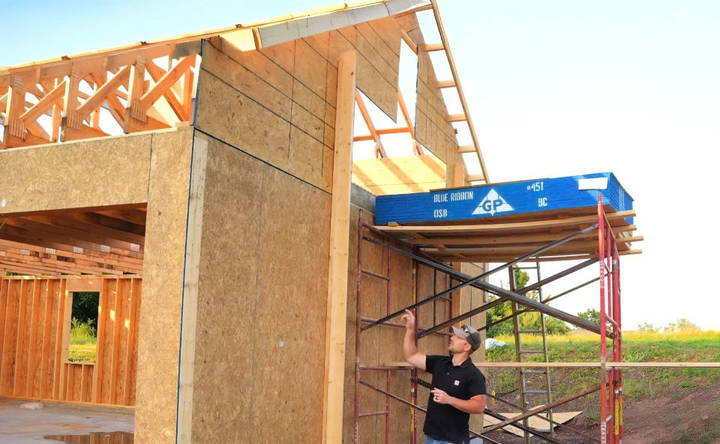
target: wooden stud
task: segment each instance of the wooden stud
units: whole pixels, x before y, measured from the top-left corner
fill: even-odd
[[[140,279],[131,279],[131,285],[129,299],[129,305],[130,309],[128,317],[129,321],[128,349],[127,358],[124,363],[125,367],[125,374],[124,389],[122,403],[126,405],[132,405],[133,395],[135,389],[134,385],[135,379],[134,375],[136,366],[137,340],[137,326],[138,314],[141,301],[140,299],[141,283]]]
[[[94,370],[92,386],[91,397],[93,403],[100,403],[102,395],[102,380],[104,367],[103,360],[105,353],[105,343],[104,339],[107,334],[107,323],[109,280],[103,278],[103,285],[99,297],[98,313],[97,332],[96,365]]]
[[[41,296],[39,283],[38,279],[32,279],[31,302],[29,325],[29,343],[27,347],[27,354],[26,377],[24,393],[28,397],[32,397],[37,396],[34,385],[38,368],[38,364],[41,357],[38,352],[39,344],[38,334],[40,329],[40,315],[42,314],[40,296]]]
[[[72,310],[72,294],[68,292],[66,286],[63,286],[61,310],[62,314],[60,328],[62,333],[60,341],[60,354],[59,358],[60,372],[60,400],[64,399],[68,399],[67,391],[68,389],[68,368],[67,363],[69,347],[70,325]]]
[[[48,392],[49,378],[47,377],[51,351],[50,347],[51,343],[52,326],[53,300],[52,295],[50,290],[52,281],[44,279],[42,288],[43,314],[41,324],[42,328],[41,351],[41,359],[40,368],[41,380],[39,390],[39,397],[43,399],[51,398]]]
[[[115,317],[113,321],[112,342],[112,350],[110,363],[109,367],[110,371],[110,384],[111,392],[107,402],[114,404],[117,402],[118,390],[118,385],[119,372],[121,365],[121,336],[123,325],[122,321],[124,316],[126,294],[122,291],[124,279],[117,279],[115,286],[115,304],[114,309]]]
[[[55,326],[54,338],[55,338],[53,358],[53,399],[60,399],[62,382],[61,378],[62,374],[63,356],[62,352],[63,346],[64,319],[65,319],[63,311],[65,306],[65,282],[63,279],[60,285],[55,289],[57,305],[56,305],[54,326]]]
[[[26,337],[28,332],[28,296],[26,295],[28,285],[26,279],[21,282],[18,298],[18,321],[15,339],[16,341],[14,365],[15,365],[14,373],[12,394],[15,396],[23,396],[24,382],[22,379],[26,370],[25,365],[27,362],[27,351],[26,349],[27,341]]]
[[[323,444],[337,443],[342,441],[343,408],[345,365],[345,349],[347,314],[347,287],[349,256],[349,230],[350,196],[352,161],[352,142],[354,103],[356,84],[357,54],[351,50],[341,55],[338,67],[337,108],[335,126],[335,146],[333,176],[331,221],[326,334],[326,346],[323,409]]]

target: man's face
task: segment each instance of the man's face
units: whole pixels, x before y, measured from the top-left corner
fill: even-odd
[[[464,339],[454,334],[450,336],[449,342],[448,349],[451,354],[461,353],[465,351],[469,351],[471,348],[470,344]]]

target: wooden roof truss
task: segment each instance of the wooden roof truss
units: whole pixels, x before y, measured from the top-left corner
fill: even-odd
[[[72,63],[55,63],[24,70],[0,78],[0,118],[4,125],[0,148],[7,148],[59,142],[173,127],[189,121],[192,115],[198,58],[196,53],[199,45],[169,44],[125,51],[117,54],[102,54]]]

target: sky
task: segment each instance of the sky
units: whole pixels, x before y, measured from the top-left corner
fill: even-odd
[[[683,317],[705,329],[720,330],[720,297],[714,253],[720,248],[720,239],[714,231],[718,213],[715,195],[720,126],[720,4],[713,0],[647,0],[594,2],[515,0],[501,1],[439,0],[439,6],[491,180],[496,182],[613,171],[636,202],[638,233],[646,239],[636,244],[644,254],[622,257],[623,323],[626,330],[647,322],[659,328]],[[9,65],[254,21],[329,4],[320,0],[271,1],[267,2],[206,0],[201,3],[177,1],[50,1],[14,2],[2,0],[5,38],[0,41],[0,65]],[[597,287],[560,299],[554,305],[573,314],[598,305]],[[437,60],[438,79],[449,78],[444,60]],[[546,297],[573,285],[569,282],[546,289]],[[423,18],[429,41],[433,41],[432,21]],[[545,276],[558,270],[555,265],[542,268]]]

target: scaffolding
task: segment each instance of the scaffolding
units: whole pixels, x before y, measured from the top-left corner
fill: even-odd
[[[354,442],[363,442],[359,432],[359,419],[368,416],[384,417],[385,443],[389,442],[389,432],[392,426],[390,402],[397,401],[411,407],[411,444],[418,441],[416,410],[425,411],[418,403],[417,386],[429,386],[408,363],[391,362],[380,365],[365,365],[359,357],[360,343],[369,330],[381,325],[404,328],[402,324],[392,321],[406,310],[415,310],[427,304],[450,303],[450,297],[462,288],[471,286],[494,295],[496,299],[462,313],[455,314],[430,326],[418,327],[417,339],[432,335],[448,335],[448,327],[509,300],[513,306],[512,315],[479,328],[486,329],[495,324],[513,319],[516,339],[523,333],[517,320],[520,314],[532,311],[561,320],[600,335],[599,364],[599,383],[562,399],[553,399],[549,384],[549,370],[559,364],[548,362],[547,343],[543,339],[543,350],[533,351],[543,355],[542,362],[526,362],[520,358],[528,352],[516,341],[518,368],[522,379],[528,370],[545,375],[547,388],[534,392],[522,383],[522,404],[518,405],[495,395],[491,398],[520,410],[520,415],[509,418],[492,409],[486,408],[485,414],[500,421],[470,433],[492,443],[501,442],[487,434],[511,424],[524,432],[527,443],[531,435],[548,442],[561,443],[553,432],[553,426],[562,427],[569,432],[595,442],[615,444],[620,442],[622,435],[622,373],[619,365],[608,365],[609,359],[615,363],[621,362],[620,272],[618,238],[613,229],[625,224],[625,218],[609,217],[599,193],[596,215],[576,231],[538,247],[534,244],[527,245],[532,251],[475,276],[465,274],[448,265],[444,261],[418,251],[387,234],[397,227],[384,227],[362,224],[358,232],[358,243],[368,242],[384,248],[387,267],[384,275],[363,268],[362,248],[358,248],[357,293],[355,415]],[[392,312],[388,297],[384,315],[376,319],[361,316],[362,296],[360,276],[364,275],[384,282],[390,295],[390,255],[391,251],[412,260],[413,273],[412,304]],[[597,391],[600,391],[600,438],[594,437],[553,420],[552,409]],[[600,325],[550,306],[549,302],[599,281]],[[599,264],[599,276],[552,297],[542,298],[542,287],[595,264]],[[513,268],[530,262],[536,271],[537,282],[518,289],[512,279],[508,290],[492,284],[486,278],[503,270],[513,275]],[[430,267],[434,272],[448,277],[448,287],[426,298],[418,299],[416,276],[419,265]],[[539,263],[547,260],[576,259],[581,252],[566,249],[581,242],[584,246],[592,236],[594,245],[582,254],[586,259],[560,272],[544,278],[540,276]],[[365,386],[385,396],[384,410],[364,411],[359,394],[359,386]],[[390,392],[390,385],[397,372],[407,372],[411,382],[410,401]],[[368,383],[368,372],[384,372],[386,389]],[[550,425],[549,432],[530,427],[528,420],[532,416],[539,416]],[[544,395],[542,405],[532,405],[527,399],[531,393]],[[533,291],[538,292],[538,300],[527,296]],[[410,230],[421,230],[421,227],[404,227]],[[527,223],[517,222],[518,227]]]

